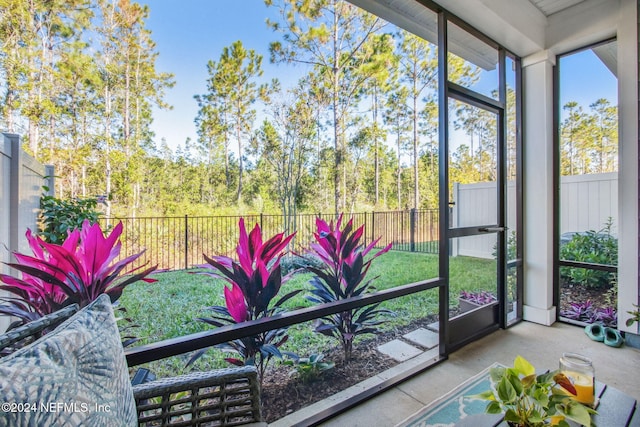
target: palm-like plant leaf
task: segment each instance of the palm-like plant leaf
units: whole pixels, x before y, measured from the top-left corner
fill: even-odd
[[[289,280],[291,273],[282,278],[280,263],[283,252],[296,233],[285,237],[282,232],[264,241],[258,224],[247,234],[243,218],[239,222],[240,235],[236,250],[237,260],[224,256],[204,257],[208,271],[195,274],[204,274],[222,279],[231,284],[232,289],[240,289],[236,292],[231,292],[225,287],[225,300],[227,307],[215,306],[207,308],[215,314],[210,318],[202,318],[196,319],[214,326],[219,326],[267,317],[284,310],[281,305],[301,291],[299,290],[290,292],[273,302],[285,282]],[[225,348],[239,354],[241,358],[226,358],[228,362],[234,364],[256,364],[261,378],[268,362],[272,357],[283,357],[278,348],[288,340],[286,329],[283,328],[228,342]],[[204,353],[200,352],[195,354],[189,362],[190,364]],[[243,293],[240,297],[237,292]]]
[[[335,223],[327,223],[320,218],[316,219],[317,231],[314,235],[316,242],[311,245],[311,255],[315,256],[323,265],[321,268],[311,266],[306,269],[315,275],[310,281],[312,288],[307,300],[313,303],[328,303],[358,296],[364,293],[369,289],[373,279],[365,280],[372,260],[391,249],[391,244],[385,247],[367,261],[363,259],[375,246],[379,238],[366,247],[360,242],[364,235],[364,225],[354,230],[352,218],[341,230],[342,214]],[[345,360],[349,360],[355,336],[367,333],[377,333],[376,326],[382,323],[377,317],[391,313],[387,310],[377,309],[377,304],[369,308],[349,310],[326,317],[315,326],[316,332],[339,339],[342,343],[345,354]]]
[[[18,262],[7,264],[23,274],[21,279],[6,275],[0,275],[0,280],[6,284],[2,287],[24,301],[20,304],[16,299],[5,300],[9,305],[0,306],[0,310],[21,313],[20,317],[25,322],[50,313],[68,304],[78,303],[82,308],[103,293],[108,293],[113,303],[117,300],[126,286],[139,280],[150,282],[156,281],[147,277],[157,267],[153,267],[140,271],[144,265],[122,273],[125,268],[140,257],[141,253],[132,255],[119,261],[113,262],[119,255],[121,247],[119,237],[122,231],[122,223],[118,224],[108,236],[104,236],[99,224],[91,224],[85,220],[81,229],[70,232],[67,239],[60,245],[45,242],[27,231],[26,236],[33,255],[15,253]]]

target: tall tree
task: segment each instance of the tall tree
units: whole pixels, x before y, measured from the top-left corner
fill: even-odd
[[[71,0],[64,2],[54,2],[42,0],[16,0],[5,2],[0,11],[0,35],[3,42],[0,51],[0,67],[5,75],[6,85],[3,107],[4,118],[9,128],[14,128],[15,124],[14,119],[17,112],[28,121],[28,138],[30,151],[36,158],[40,158],[40,145],[41,129],[43,125],[49,126],[49,136],[53,134],[55,116],[57,112],[56,105],[52,100],[56,97],[58,86],[55,76],[57,64],[69,45],[78,41],[88,27],[91,14],[88,0]]]
[[[290,99],[274,103],[270,107],[271,121],[265,120],[255,139],[253,148],[255,153],[260,157],[260,162],[266,164],[271,172],[275,183],[273,190],[279,203],[281,212],[285,220],[284,229],[288,232],[296,231],[297,226],[296,221],[298,208],[303,198],[305,181],[308,181],[310,167],[316,134],[315,114],[309,99],[309,93],[298,87],[292,91]]]
[[[210,61],[208,65],[209,76],[208,85],[208,93],[198,98],[202,104],[201,111],[208,105],[211,113],[220,114],[224,117],[223,123],[228,127],[222,126],[215,132],[226,132],[229,128],[235,134],[238,150],[238,165],[239,169],[237,193],[237,203],[240,204],[242,195],[244,164],[244,150],[245,142],[251,135],[252,127],[255,120],[256,112],[253,106],[259,99],[268,100],[269,94],[276,89],[278,85],[277,81],[273,81],[270,86],[266,84],[258,85],[257,78],[262,76],[262,56],[257,54],[253,49],[247,50],[239,39],[230,46],[224,48],[217,63]],[[201,127],[202,133],[207,131]],[[209,114],[205,110],[202,114]],[[202,126],[207,122],[201,122]]]
[[[100,142],[104,150],[105,172],[105,190],[110,199],[116,198],[131,208],[134,215],[139,202],[140,184],[144,176],[143,155],[152,148],[152,134],[150,130],[152,104],[162,108],[170,108],[163,100],[164,90],[174,84],[172,75],[167,73],[157,73],[155,66],[158,54],[150,32],[145,26],[149,13],[149,8],[126,0],[105,0],[101,5],[101,25],[99,29],[102,48],[98,57],[102,82],[101,93],[103,109],[103,134]],[[117,172],[119,184],[118,193],[112,193],[112,180]]]
[[[456,101],[455,104],[456,120],[453,122],[457,129],[463,129],[470,138],[470,158],[476,162],[475,168],[477,168],[479,179],[483,181],[491,181],[497,179],[497,118],[495,114],[483,109]],[[474,136],[477,144],[474,150]]]
[[[562,146],[561,167],[561,175],[572,175],[576,174],[576,149],[579,143],[581,128],[584,128],[585,115],[581,107],[575,101],[571,101],[564,104],[563,109],[567,115],[562,124],[561,129]]]
[[[403,209],[402,196],[402,158],[408,146],[409,140],[406,134],[410,129],[410,119],[406,105],[409,93],[408,89],[404,86],[397,85],[394,90],[389,93],[386,100],[384,114],[384,122],[390,130],[395,140],[397,161],[396,172],[397,209]]]
[[[617,107],[611,105],[607,99],[601,98],[589,105],[591,112],[592,130],[591,134],[594,139],[594,155],[596,166],[594,172],[601,173],[617,171],[618,138],[617,127]]]
[[[433,46],[423,39],[407,32],[401,32],[399,47],[401,78],[407,85],[408,89],[409,113],[411,118],[412,136],[413,188],[413,208],[418,208],[420,204],[419,185],[419,120],[421,107],[420,101],[427,89],[436,90],[438,69],[437,60],[437,53]]]
[[[345,207],[346,200],[346,169],[344,163],[346,144],[345,126],[348,112],[355,106],[355,98],[370,76],[362,72],[365,65],[370,62],[374,50],[364,48],[378,31],[385,26],[385,22],[342,0],[317,0],[313,1],[282,0],[278,2],[281,18],[280,22],[267,21],[274,30],[283,32],[283,41],[271,42],[270,49],[272,62],[296,63],[312,65],[323,79],[331,100],[334,161],[333,179],[334,191],[334,209],[336,213]],[[265,0],[265,4],[272,7],[274,0]]]
[[[374,167],[374,203],[376,207],[379,203],[380,183],[380,146],[385,136],[379,123],[380,100],[384,98],[386,92],[390,90],[390,86],[391,70],[395,69],[397,65],[397,57],[394,53],[393,37],[389,34],[376,34],[371,38],[371,42],[362,47],[373,51],[364,55],[370,58],[368,63],[363,64],[361,68],[368,78],[364,90],[364,92],[370,96],[371,115],[371,127],[370,135],[373,139]]]
[[[16,121],[20,107],[21,84],[23,80],[21,47],[23,44],[24,30],[27,18],[26,2],[8,2],[0,10],[0,43],[0,77],[2,93],[1,104],[3,125],[10,132],[16,132]]]
[[[222,106],[218,103],[216,99],[210,99],[205,95],[196,95],[195,98],[199,107],[198,114],[195,119],[195,123],[198,135],[197,148],[206,165],[206,171],[208,183],[209,199],[213,199],[213,168],[215,164],[220,163],[224,164],[224,180],[227,193],[231,186],[231,178],[229,160],[229,130],[226,121],[226,117],[227,113]]]

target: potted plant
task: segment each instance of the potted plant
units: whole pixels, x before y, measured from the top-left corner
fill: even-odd
[[[491,293],[487,291],[476,291],[476,292],[461,290],[460,294],[458,299],[460,312],[463,313],[467,312],[484,305],[490,304],[497,301],[496,296]]]
[[[481,333],[496,325],[499,320],[499,307],[497,299],[494,295],[486,291],[474,292],[461,291],[459,298],[459,303],[460,313],[450,318],[450,326],[449,335],[451,343],[458,343],[472,335]]]
[[[556,425],[562,427],[569,427],[567,420],[571,420],[585,426],[592,426],[591,415],[597,412],[575,400],[577,392],[570,380],[558,370],[536,375],[534,367],[521,356],[517,356],[512,368],[498,367],[490,368],[490,375],[492,386],[490,390],[468,397],[490,401],[485,410],[489,414],[504,414],[504,420],[512,426],[525,427],[536,427],[548,425]]]

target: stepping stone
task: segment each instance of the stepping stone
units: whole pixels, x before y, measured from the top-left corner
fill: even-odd
[[[412,343],[420,346],[424,348],[429,349],[433,348],[439,345],[439,334],[429,330],[422,328],[417,329],[404,335],[403,334],[403,338]]]
[[[390,357],[399,362],[402,362],[414,357],[422,353],[421,350],[406,343],[398,339],[396,339],[377,347],[378,351]]]
[[[427,329],[437,332],[439,331],[439,321],[437,321],[432,323],[431,323],[427,325]]]

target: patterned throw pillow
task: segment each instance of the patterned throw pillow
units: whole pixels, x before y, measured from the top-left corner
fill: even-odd
[[[52,332],[33,343],[0,360],[0,426],[137,426],[137,415],[125,357],[109,296],[101,295],[100,297],[59,326]]]

